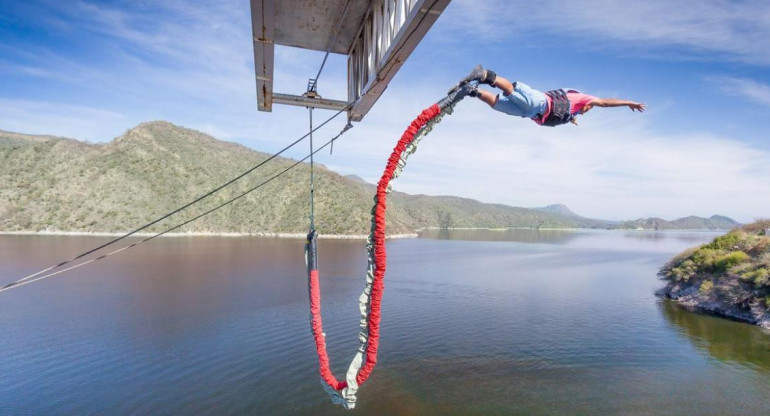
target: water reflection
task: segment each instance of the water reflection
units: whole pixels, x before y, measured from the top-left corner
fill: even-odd
[[[770,414],[768,337],[757,328],[659,305],[651,293],[661,284],[654,276],[661,263],[688,246],[711,240],[705,233],[510,230],[502,231],[446,230],[444,238],[507,239],[512,242],[485,243],[423,239],[390,240],[379,366],[361,393],[356,415],[418,414],[423,415],[571,415],[575,414],[718,415]],[[302,239],[212,238],[166,238],[65,275],[0,296],[0,414],[305,415],[340,415],[319,386],[315,349],[308,327],[307,288]],[[363,241],[325,240],[320,242],[325,333],[334,372],[341,375],[357,343],[359,297],[366,260]],[[99,244],[104,238],[0,236],[0,277],[20,276]]]
[[[508,241],[530,243],[543,243],[560,244],[565,243],[579,236],[581,231],[571,230],[548,230],[526,229],[430,229],[419,232],[420,238],[425,238],[441,240],[487,241]]]
[[[705,230],[701,231],[695,230],[676,230],[662,231],[640,230],[636,230],[632,231],[622,231],[624,237],[632,239],[644,240],[653,242],[662,240],[671,239],[694,244],[702,242],[704,238],[712,238],[722,234],[727,231],[722,232],[713,230]]]
[[[770,333],[754,325],[735,322],[721,318],[692,312],[679,307],[675,302],[668,300],[661,300],[659,304],[664,316],[676,328],[679,333],[683,334],[701,351],[707,352],[711,357],[723,362],[733,362],[770,373]]]

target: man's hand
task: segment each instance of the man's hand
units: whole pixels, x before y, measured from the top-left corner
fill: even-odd
[[[633,111],[637,111],[642,112],[646,109],[646,104],[642,103],[630,102],[631,103],[627,104],[629,108]]]

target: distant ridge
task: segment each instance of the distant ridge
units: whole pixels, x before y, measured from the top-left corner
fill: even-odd
[[[620,221],[596,219],[584,217],[574,212],[564,204],[553,204],[540,208],[534,208],[535,210],[563,215],[574,219],[580,223],[583,228],[604,228],[609,229],[616,228]]]
[[[721,229],[730,229],[742,225],[728,217],[717,215],[712,215],[711,217],[705,218],[694,216],[683,217],[672,221],[667,221],[658,217],[640,219],[623,222],[616,228],[633,229],[649,229],[656,230],[679,229],[710,229],[714,230]]]
[[[267,154],[233,143],[221,141],[201,132],[177,126],[165,121],[141,123],[108,143],[93,144],[54,136],[39,136],[0,131],[0,220],[0,231],[123,232],[150,221],[196,198],[267,158]],[[411,195],[395,191],[389,195],[388,232],[395,234],[413,233],[420,228],[636,228],[655,229],[688,228],[730,228],[738,223],[726,217],[714,216],[707,219],[688,217],[670,222],[659,219],[643,219],[621,223],[584,218],[561,203],[534,209],[482,203],[472,199],[449,196]],[[305,233],[308,225],[309,166],[303,164],[232,205],[185,226],[180,232]],[[316,225],[322,234],[366,235],[369,230],[374,185],[354,175],[344,177],[321,166],[316,167]],[[192,210],[150,229],[156,231],[189,218],[199,212],[242,192],[292,164],[294,160],[278,157],[268,165]]]
[[[374,184],[371,184],[362,178],[356,175],[346,175],[343,177],[353,182],[354,182],[362,184],[370,185],[374,186]]]
[[[539,208],[533,208],[539,211],[559,214],[571,217],[581,217],[569,209],[566,205],[562,204],[553,204],[545,207]]]

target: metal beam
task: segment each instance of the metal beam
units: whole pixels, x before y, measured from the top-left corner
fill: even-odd
[[[308,97],[288,94],[274,93],[273,96],[273,103],[316,108],[335,110],[339,111],[347,107],[348,103],[344,101],[338,100],[326,99],[319,97]]]
[[[256,84],[259,111],[272,111],[273,95],[274,57],[275,23],[275,13],[274,0],[251,0],[252,33],[253,37]]]
[[[366,15],[359,33],[350,50],[348,62],[348,100],[356,102],[349,112],[351,121],[360,121],[376,102],[394,76],[451,0],[373,0],[372,5]]]

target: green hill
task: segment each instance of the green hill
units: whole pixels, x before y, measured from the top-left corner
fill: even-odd
[[[0,134],[0,184],[0,229],[5,231],[26,230],[49,230],[121,232],[150,221],[186,203],[269,157],[236,144],[220,141],[202,133],[163,122],[153,122],[140,125],[107,144],[89,144],[69,139]],[[308,224],[308,166],[302,165],[239,201],[185,227],[182,231],[208,232],[302,232]],[[341,176],[320,168],[317,180],[317,220],[319,229],[329,233],[361,233],[368,225],[371,196],[348,184]],[[188,218],[252,187],[293,163],[290,159],[279,158],[230,187],[153,229],[157,231]],[[398,218],[391,218],[393,232],[405,232],[411,230]]]
[[[159,121],[140,124],[107,144],[92,144],[60,137],[27,135],[0,131],[0,231],[49,231],[124,232],[151,221],[202,195],[269,157],[237,144],[221,141],[203,133]],[[658,219],[640,220],[623,223],[581,217],[561,204],[532,209],[482,203],[471,199],[448,196],[410,195],[394,191],[389,197],[388,230],[390,234],[412,233],[421,228],[633,228],[659,229],[680,228],[729,228],[737,224],[728,218],[715,216],[708,219],[689,217],[671,222]],[[301,165],[233,204],[177,230],[181,232],[303,233],[307,230],[309,210],[308,189],[309,166]],[[368,235],[374,186],[355,176],[344,177],[319,165],[316,172],[316,225],[321,234]],[[200,204],[153,227],[148,231],[159,231],[190,218],[251,188],[294,163],[292,159],[276,158],[268,164]]]
[[[165,122],[143,123],[107,144],[91,144],[71,139],[0,132],[0,231],[55,231],[124,232],[154,219],[194,199],[267,158],[267,154],[254,151],[240,145],[221,141],[202,133]],[[582,226],[579,221],[559,214],[498,205],[483,204],[474,200],[452,197],[416,196],[395,192],[390,197],[388,230],[391,234],[412,233],[423,227],[551,227],[574,228]],[[303,164],[234,204],[194,222],[178,231],[188,232],[304,233],[308,225],[308,165]],[[319,166],[316,175],[316,221],[320,234],[368,234],[373,187],[358,178],[346,178]],[[250,188],[296,161],[290,159],[278,158],[229,188],[187,211],[153,227],[150,231],[158,231],[189,218]]]

